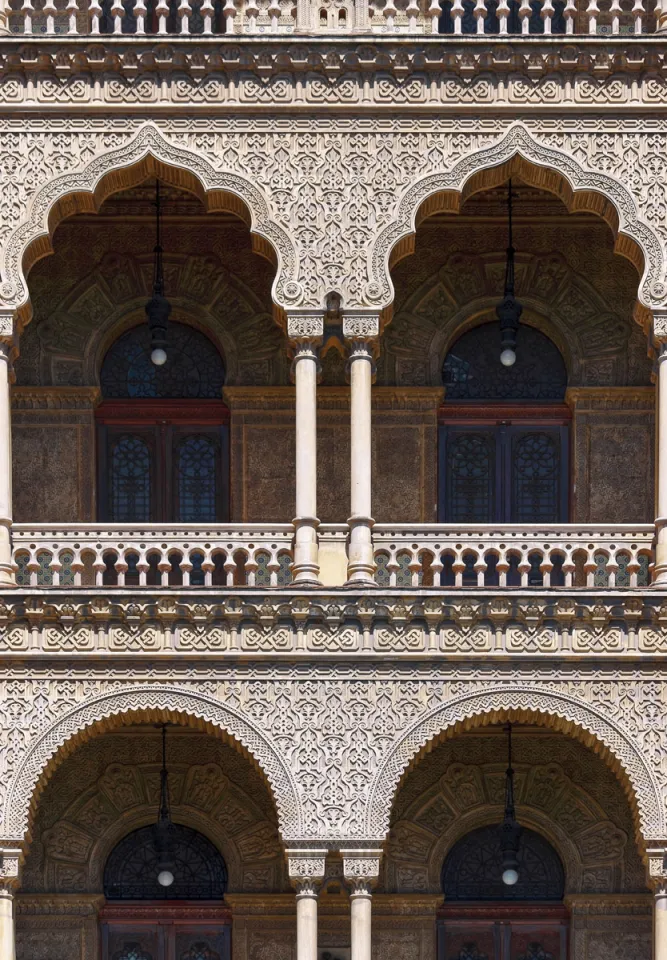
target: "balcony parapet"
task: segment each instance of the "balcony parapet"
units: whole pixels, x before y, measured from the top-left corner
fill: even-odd
[[[610,658],[642,661],[667,654],[667,595],[663,592],[587,592],[573,596],[544,591],[537,595],[523,591],[511,596],[470,591],[456,595],[428,590],[368,594],[348,590],[279,594],[247,589],[213,598],[205,592],[139,595],[127,590],[92,596],[73,590],[66,593],[20,590],[0,596],[0,659],[52,658],[64,653],[82,660],[143,657],[191,659],[252,657],[272,664],[278,659],[364,660],[386,662],[387,657],[429,662],[499,658],[606,661]]]

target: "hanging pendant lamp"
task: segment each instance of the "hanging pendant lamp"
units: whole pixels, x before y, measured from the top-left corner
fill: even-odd
[[[508,367],[513,365],[516,360],[517,337],[521,315],[523,310],[521,303],[515,298],[515,251],[513,245],[513,230],[512,181],[510,178],[508,190],[508,246],[506,252],[506,264],[504,294],[502,299],[496,308],[496,313],[500,323],[501,346],[500,360],[503,365]]]
[[[174,882],[174,854],[173,827],[171,819],[169,805],[168,774],[166,764],[166,725],[162,726],[162,762],[160,792],[160,804],[157,822],[154,829],[155,845],[158,863],[157,882],[164,887],[170,887]]]
[[[153,294],[145,307],[151,336],[151,361],[157,366],[163,365],[167,359],[167,332],[171,305],[164,295],[164,277],[161,238],[161,211],[160,184],[156,178],[155,206],[156,210],[156,242],[154,248]]]
[[[507,727],[508,739],[508,767],[506,771],[505,786],[505,809],[503,822],[501,828],[501,847],[503,871],[502,876],[503,883],[508,886],[513,886],[519,881],[519,873],[518,852],[522,829],[515,819],[514,784],[514,771],[512,767],[512,727],[509,723]]]

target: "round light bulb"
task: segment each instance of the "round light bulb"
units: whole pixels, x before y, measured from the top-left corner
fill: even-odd
[[[174,875],[168,870],[162,870],[158,875],[157,879],[159,884],[164,887],[168,887],[172,885],[174,881]]]
[[[516,359],[516,354],[514,350],[510,348],[506,348],[501,352],[500,356],[500,360],[503,365],[507,367],[511,366],[515,363]]]
[[[163,365],[167,359],[167,355],[164,349],[160,348],[154,348],[151,353],[151,360],[154,365],[159,366]]]
[[[502,878],[504,884],[509,886],[513,886],[517,883],[519,878],[519,874],[517,870],[512,868],[508,868],[503,871]]]

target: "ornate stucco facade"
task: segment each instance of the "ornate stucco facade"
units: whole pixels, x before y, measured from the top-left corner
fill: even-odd
[[[0,6],[0,454],[0,960],[218,960],[194,948],[112,945],[120,915],[105,892],[105,863],[123,837],[156,821],[161,757],[156,725],[168,723],[172,817],[208,838],[225,859],[228,890],[214,922],[229,926],[232,960],[565,960],[541,935],[540,922],[559,924],[570,960],[667,960],[667,542],[667,7],[622,9],[623,32],[591,34],[592,6],[567,4],[567,34],[485,35],[486,2],[477,2],[478,35],[456,34],[437,36],[438,4],[253,4],[226,2],[226,34],[187,33],[187,2],[166,33],[121,33],[120,20],[141,15],[142,4],[104,7],[110,31],[100,33],[99,5],[39,6],[32,35],[30,4]],[[105,507],[104,436],[135,416],[107,395],[100,371],[112,344],[144,321],[153,268],[152,184],[163,187],[165,284],[174,321],[206,335],[224,360],[224,508],[216,521],[193,523],[170,515],[138,523],[114,521]],[[532,409],[530,420],[568,431],[564,457],[567,515],[552,523],[447,521],[444,438],[473,414],[447,398],[442,365],[459,336],[494,318],[506,265],[505,189],[510,177],[517,192],[514,240],[522,322],[556,344],[568,376],[562,400]],[[508,940],[491,955],[465,908],[454,924],[473,924],[452,953],[440,874],[449,854],[470,832],[502,821],[506,723],[514,726],[517,819],[554,847],[565,879],[557,916],[532,905],[530,941]],[[213,912],[135,905],[134,925],[213,924]],[[528,423],[511,398],[475,408],[476,424]],[[189,422],[177,399],[151,414],[156,424]],[[613,23],[616,7],[600,1],[602,21]]]

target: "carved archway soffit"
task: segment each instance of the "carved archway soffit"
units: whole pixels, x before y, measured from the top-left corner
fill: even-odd
[[[601,756],[618,777],[629,799],[640,849],[645,849],[647,837],[665,837],[665,811],[656,777],[634,740],[599,709],[564,694],[541,691],[528,687],[509,690],[501,688],[459,697],[421,717],[395,740],[379,768],[370,787],[366,816],[366,830],[370,836],[383,836],[388,828],[393,798],[403,777],[422,756],[442,740],[456,735],[464,730],[509,720],[543,725],[573,737]]]
[[[28,217],[10,234],[4,253],[0,299],[18,311],[21,326],[30,319],[29,294],[25,278],[35,261],[52,252],[51,238],[56,227],[64,219],[78,213],[96,212],[107,197],[144,181],[147,177],[156,175],[166,182],[193,192],[206,203],[208,209],[230,212],[240,217],[252,230],[254,251],[277,263],[277,274],[273,289],[274,303],[281,304],[284,298],[283,286],[296,272],[297,260],[293,244],[287,232],[271,218],[269,205],[263,191],[243,174],[218,170],[199,153],[170,144],[153,124],[145,124],[126,145],[99,154],[79,170],[53,178],[39,190],[30,205]]]
[[[648,223],[641,217],[636,200],[622,182],[614,176],[586,168],[566,151],[546,146],[535,139],[523,124],[516,123],[498,143],[463,156],[449,171],[426,174],[415,183],[402,195],[395,220],[380,233],[370,256],[369,271],[371,275],[368,298],[384,305],[393,299],[393,289],[387,268],[411,252],[414,232],[424,218],[440,211],[457,211],[468,195],[500,185],[511,175],[519,175],[530,184],[550,191],[562,199],[570,212],[580,211],[594,213],[609,224],[615,236],[615,251],[630,260],[642,276],[639,292],[639,301],[645,315],[654,307],[662,304],[667,293],[665,278],[665,257],[660,239]]]
[[[81,743],[100,732],[138,721],[147,721],[183,723],[219,735],[254,761],[265,778],[275,799],[281,830],[298,836],[301,831],[300,810],[292,774],[268,737],[235,710],[201,693],[170,687],[143,687],[113,691],[74,708],[57,721],[37,739],[18,770],[7,794],[5,817],[5,833],[20,839],[29,830],[38,799],[56,767]]]
[[[665,197],[660,183],[663,134],[655,138],[603,133],[598,130],[531,132],[527,124],[484,121],[478,129],[458,130],[435,123],[368,130],[300,128],[295,121],[277,131],[259,123],[256,129],[239,127],[229,118],[208,121],[205,130],[175,128],[167,121],[145,123],[137,130],[130,121],[125,129],[55,132],[18,138],[10,161],[21,169],[14,175],[13,199],[4,218],[7,224],[0,298],[9,309],[21,308],[21,323],[29,319],[29,298],[24,275],[30,264],[50,251],[50,232],[65,215],[97,209],[105,196],[156,172],[206,198],[210,206],[231,210],[249,221],[260,252],[273,251],[278,266],[272,294],[280,318],[289,309],[323,309],[328,292],[337,291],[345,309],[388,310],[394,297],[388,265],[409,250],[419,216],[445,208],[456,209],[466,194],[502,182],[512,171],[560,196],[571,209],[591,211],[606,219],[616,234],[616,248],[642,271],[639,319],[646,320],[651,309],[665,300]],[[74,171],[46,179],[54,168]]]

